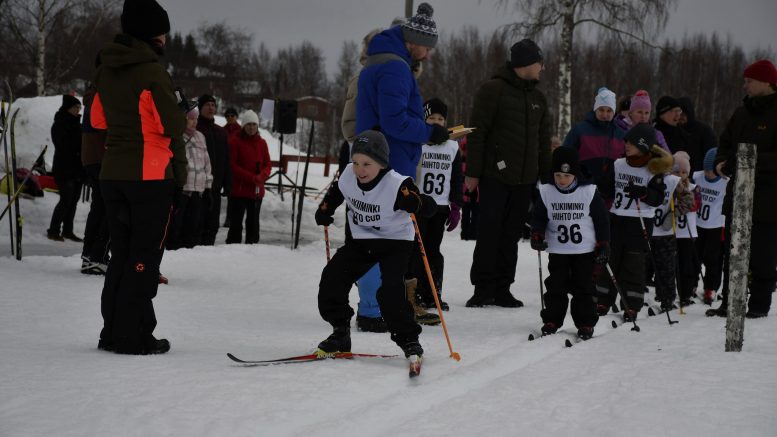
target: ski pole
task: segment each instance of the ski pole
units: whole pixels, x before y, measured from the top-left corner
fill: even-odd
[[[544,312],[545,309],[544,302],[544,291],[543,282],[542,275],[543,277],[542,270],[541,251],[537,249],[538,263],[539,278],[540,288],[540,296],[541,308]]]
[[[432,275],[430,266],[425,251],[416,217],[414,213],[410,213],[410,217],[414,227],[420,250],[420,252],[425,268],[430,286],[432,290],[432,294],[440,318],[444,333],[450,353],[450,357],[457,361],[462,360],[458,352],[454,352],[451,343],[443,313],[437,293],[435,282]],[[401,192],[406,196],[410,194],[407,188],[403,187]]]
[[[636,198],[636,204],[639,218],[642,230],[643,237],[646,241],[650,257],[655,270],[656,263],[655,258],[652,251],[652,247],[650,243],[649,239],[641,212],[640,202],[638,198]],[[679,322],[671,320],[668,309],[665,313],[667,317],[668,322],[670,326],[673,324]]]
[[[24,188],[25,183],[28,181],[32,174],[32,171],[30,171],[21,182],[11,198],[10,198],[9,202],[0,214],[0,221],[10,209],[11,205],[17,198],[21,193]],[[48,146],[46,144],[41,153],[42,156],[46,151]],[[10,183],[9,185],[9,194],[10,192]]]
[[[325,242],[326,252],[327,264],[330,260],[330,244],[328,230],[328,226],[324,226],[324,234]]]
[[[614,274],[609,264],[610,263],[605,263],[606,268],[609,275],[613,284],[616,289],[617,293],[621,296],[624,309],[627,313],[630,309],[627,300],[627,298],[622,291],[618,284]],[[634,331],[639,332],[640,330],[639,326],[637,326],[636,321],[636,313],[635,316],[632,320],[633,324],[633,328],[630,330]]]

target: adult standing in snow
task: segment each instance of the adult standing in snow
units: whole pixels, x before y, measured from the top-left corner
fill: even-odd
[[[205,135],[211,165],[213,180],[212,185],[204,195],[203,220],[202,236],[199,243],[210,246],[214,245],[220,222],[221,202],[222,189],[225,195],[229,195],[232,178],[230,166],[228,136],[226,129],[214,123],[217,107],[215,97],[204,93],[198,100],[198,109],[200,113],[196,129]]]
[[[769,60],[760,60],[747,67],[744,71],[744,89],[747,94],[742,105],[735,110],[720,137],[720,142],[715,160],[717,174],[724,176],[735,176],[735,163],[737,143],[748,143],[757,145],[757,157],[754,188],[750,264],[751,279],[749,285],[750,295],[746,317],[755,318],[767,316],[770,309],[773,293],[777,284],[777,207],[774,202],[777,197],[777,69]],[[727,217],[731,216],[731,196],[734,183],[729,181],[724,211]],[[724,286],[724,298],[720,308],[713,311],[718,315],[725,316],[727,312],[727,287]],[[731,229],[727,223],[726,228]]]
[[[228,135],[231,136],[239,133],[241,129],[241,125],[238,122],[238,113],[236,109],[231,107],[226,110],[224,114],[226,121],[224,128]]]
[[[100,51],[95,83],[97,90],[91,110],[91,123],[97,129],[107,129],[107,140],[100,178],[110,230],[112,255],[102,294],[102,313],[104,324],[97,348],[123,354],[156,354],[168,352],[171,344],[165,339],[157,339],[153,336],[156,320],[152,299],[156,296],[160,274],[159,269],[166,230],[169,224],[177,186],[179,191],[186,181],[186,156],[181,136],[185,126],[184,116],[177,104],[170,76],[160,62],[165,46],[165,36],[171,29],[166,11],[154,0],[125,0],[121,19],[122,33]]]
[[[686,133],[688,146],[687,152],[691,159],[690,163],[692,172],[703,170],[704,159],[706,154],[709,149],[717,147],[717,137],[712,127],[696,119],[695,109],[692,100],[688,97],[681,97],[677,99],[682,111],[678,125]]]
[[[59,241],[66,239],[78,242],[84,241],[73,233],[73,223],[78,201],[80,196],[84,175],[81,159],[81,136],[80,119],[81,103],[76,97],[69,95],[63,95],[61,106],[55,115],[53,124],[51,128],[51,135],[55,148],[53,163],[53,169],[54,177],[59,189],[59,200],[53,211],[47,237],[52,240]]]
[[[671,153],[673,154],[679,151],[684,151],[687,153],[689,148],[688,139],[688,134],[679,126],[682,109],[678,100],[670,96],[662,96],[658,101],[656,105],[656,118],[654,123],[654,127],[657,131],[661,132],[665,139]]]
[[[476,130],[468,136],[467,164],[465,182],[468,192],[474,192],[479,186],[479,227],[470,275],[475,294],[465,303],[469,307],[492,305],[517,308],[524,304],[510,293],[510,284],[514,282],[517,261],[518,241],[528,217],[531,193],[539,177],[549,177],[551,168],[551,120],[545,95],[536,87],[544,68],[542,51],[531,39],[525,39],[511,46],[511,59],[488,81],[482,85],[476,93],[470,123]]]
[[[356,100],[356,132],[361,132],[378,126],[388,142],[390,150],[390,167],[403,176],[415,177],[417,166],[421,156],[421,147],[423,143],[438,144],[445,142],[449,137],[447,129],[438,125],[429,125],[425,121],[419,88],[412,70],[412,65],[425,59],[436,44],[438,37],[436,23],[432,20],[433,10],[428,3],[420,3],[416,14],[404,23],[380,32],[371,41],[367,51],[368,57],[358,79],[358,92]]]
[[[253,110],[247,110],[242,117],[242,131],[230,138],[230,149],[229,154],[232,178],[232,188],[229,199],[230,211],[230,224],[226,244],[241,243],[243,226],[242,221],[245,213],[246,244],[254,244],[259,242],[259,218],[262,202],[265,192],[264,183],[270,174],[271,166],[270,156],[266,142],[259,134],[258,129],[259,117]]]

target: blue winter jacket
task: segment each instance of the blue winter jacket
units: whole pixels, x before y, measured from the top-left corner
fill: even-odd
[[[369,65],[362,69],[359,77],[356,104],[356,133],[379,126],[386,138],[390,149],[389,163],[391,168],[403,175],[415,178],[417,165],[421,155],[421,146],[429,140],[432,130],[431,126],[426,124],[423,113],[423,104],[416,81],[409,66],[412,62],[402,36],[401,26],[395,26],[375,36],[368,47],[367,55],[390,53],[400,56],[407,62],[392,60],[381,64]]]

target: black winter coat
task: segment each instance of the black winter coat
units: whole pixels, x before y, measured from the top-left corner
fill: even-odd
[[[81,140],[82,138],[80,120],[80,116],[75,116],[68,112],[67,109],[60,108],[55,115],[53,124],[51,128],[51,137],[55,148],[52,171],[56,179],[65,180],[81,180],[85,177],[81,161]]]
[[[199,116],[196,129],[205,135],[209,159],[210,159],[213,179],[212,187],[216,192],[212,195],[220,195],[219,191],[223,188],[225,193],[229,194],[231,190],[232,176],[229,158],[229,153],[228,136],[226,131],[223,127],[216,125],[214,120],[210,120],[201,116]]]
[[[684,97],[677,99],[688,120],[686,125],[682,126],[682,130],[687,134],[688,153],[690,156],[691,170],[696,171],[703,170],[703,163],[704,157],[708,150],[717,146],[718,142],[717,136],[711,126],[696,120],[695,111],[693,104],[689,98]]]

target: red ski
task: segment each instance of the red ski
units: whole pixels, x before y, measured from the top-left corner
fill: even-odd
[[[329,359],[342,359],[365,358],[380,358],[385,359],[398,357],[398,355],[388,355],[372,354],[345,352],[336,352],[338,353],[318,354],[314,353],[310,354],[270,360],[243,360],[228,352],[227,356],[234,362],[248,366],[265,366],[279,364],[285,364],[318,361]]]

